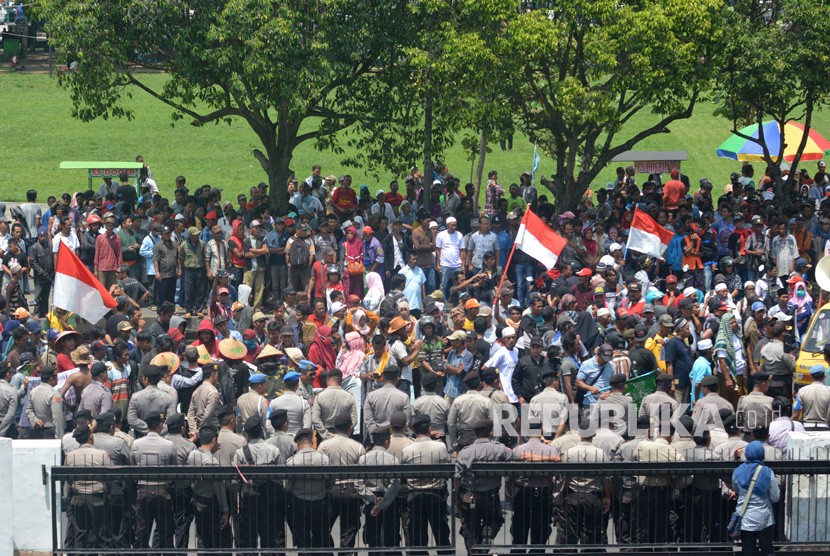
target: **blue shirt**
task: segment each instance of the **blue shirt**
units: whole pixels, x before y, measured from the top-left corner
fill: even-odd
[[[587,384],[602,390],[610,387],[610,379],[614,373],[613,367],[610,362],[604,363],[601,367],[597,361],[595,356],[581,363],[576,379],[584,381]],[[584,405],[591,405],[597,402],[597,397],[589,393],[584,396]]]
[[[675,336],[665,343],[663,350],[665,361],[673,364],[673,375],[677,381],[677,388],[685,388],[690,386],[690,375],[693,364],[692,365],[691,353],[689,348],[683,340]]]
[[[425,274],[421,268],[417,266],[413,269],[407,263],[398,273],[406,278],[406,282],[403,291],[403,293],[409,304],[410,310],[416,309],[420,311],[423,307],[422,302],[423,289],[422,287],[426,282]]]
[[[271,230],[266,233],[266,242],[269,248],[284,248],[288,240],[292,236],[285,230],[280,234],[274,229]],[[277,255],[272,254],[270,258],[270,266],[279,267],[286,266],[286,261],[285,256]]]
[[[378,264],[377,268],[375,272],[382,276],[384,275],[384,253],[381,244],[376,237],[372,237],[371,241],[364,240],[364,263],[367,273],[370,267],[377,262]]]
[[[462,375],[448,374],[445,375],[445,381],[444,394],[451,398],[456,398],[466,391],[462,382],[464,376],[470,369],[473,362],[473,357],[471,353],[464,348],[460,353],[453,349],[449,352],[446,363],[454,367],[462,365],[463,371]]]
[[[690,379],[691,391],[690,396],[692,405],[699,399],[703,397],[702,390],[697,397],[695,394],[695,387],[704,377],[713,375],[711,363],[706,358],[699,356],[694,363],[689,377]]]

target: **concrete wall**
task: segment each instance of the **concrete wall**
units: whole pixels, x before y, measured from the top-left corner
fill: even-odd
[[[15,551],[21,553],[50,553],[52,548],[51,525],[51,499],[49,482],[43,485],[42,465],[46,465],[47,469],[60,464],[60,440],[28,440],[24,441],[5,439],[0,439],[0,469],[12,471],[0,474],[0,556],[11,556]]]
[[[788,516],[791,541],[798,542],[827,542],[830,538],[830,477],[823,475],[792,475],[788,486],[789,508]],[[790,457],[795,460],[812,460],[827,461],[830,456],[830,432],[791,432],[789,441]]]

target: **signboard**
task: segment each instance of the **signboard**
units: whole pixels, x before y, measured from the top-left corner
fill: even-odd
[[[121,169],[117,168],[89,168],[89,179],[109,177],[117,179],[122,172],[126,172],[129,177],[134,179],[138,177],[138,170],[134,168],[125,168]]]
[[[680,161],[637,161],[635,167],[637,173],[669,173],[671,169],[680,167]]]

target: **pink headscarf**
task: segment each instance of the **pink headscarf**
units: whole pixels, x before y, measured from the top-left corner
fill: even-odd
[[[336,366],[341,370],[343,378],[345,379],[356,374],[365,356],[365,343],[361,335],[357,332],[352,331],[346,334],[344,344],[337,357]]]

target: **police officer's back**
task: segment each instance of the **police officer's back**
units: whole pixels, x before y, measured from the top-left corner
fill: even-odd
[[[383,387],[374,390],[367,395],[364,405],[364,432],[371,433],[377,428],[384,428],[390,425],[389,418],[397,411],[405,412],[407,417],[411,416],[410,396],[397,389],[397,384],[400,378],[400,370],[393,366],[387,366],[383,373]]]
[[[279,409],[272,411],[270,418],[272,433],[266,442],[275,446],[280,452],[284,461],[286,461],[297,452],[297,447],[294,436],[287,432],[289,426],[287,409]]]
[[[56,373],[54,367],[46,367],[40,371],[41,383],[31,391],[25,414],[31,425],[30,438],[35,439],[49,439],[60,438],[64,435],[65,423],[64,411],[61,396],[53,390],[57,383]]]
[[[439,381],[438,377],[433,373],[423,373],[421,380],[421,385],[422,391],[421,396],[417,397],[412,405],[412,409],[413,417],[421,414],[429,416],[432,430],[436,431],[440,437],[446,437],[447,433],[447,420],[450,409],[450,404],[440,395],[436,391]]]
[[[311,409],[311,416],[313,427],[319,439],[324,440],[332,436],[331,430],[338,419],[348,418],[354,423],[358,422],[357,406],[352,395],[342,389],[342,372],[338,369],[331,369],[326,374],[326,387],[316,397]]]
[[[105,363],[97,361],[92,364],[90,369],[91,381],[82,391],[78,410],[89,410],[94,418],[100,414],[107,412],[112,408],[113,403],[112,392],[103,383],[108,380],[108,369]]]
[[[147,416],[164,414],[171,415],[175,412],[175,400],[167,393],[159,389],[158,385],[163,375],[168,372],[168,368],[156,365],[148,365],[144,372],[144,388],[140,391],[135,393],[130,400],[128,408],[128,423],[138,437],[147,434],[148,428],[145,422]]]
[[[493,400],[482,396],[480,392],[481,380],[478,372],[474,371],[465,375],[463,382],[468,391],[456,398],[450,408],[448,423],[449,440],[451,448],[462,448],[472,443],[475,439],[474,426],[479,421],[491,418],[495,406]]]
[[[7,361],[0,364],[0,437],[12,438],[16,436],[15,415],[19,402],[19,396],[17,390],[8,383],[13,373],[10,363]]]

